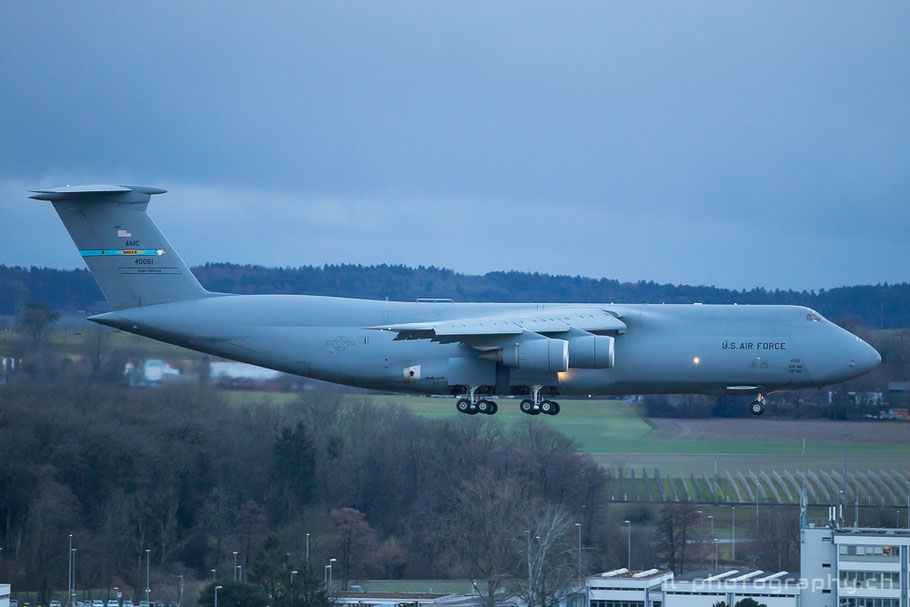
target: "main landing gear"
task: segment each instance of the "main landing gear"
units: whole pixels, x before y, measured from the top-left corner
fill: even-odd
[[[490,415],[495,414],[498,410],[498,406],[496,402],[482,398],[478,398],[476,394],[477,386],[470,386],[467,398],[462,397],[457,400],[456,405],[457,410],[461,413],[472,415],[479,413]]]
[[[750,410],[753,415],[759,416],[763,414],[765,410],[765,402],[761,394],[759,394],[758,399],[752,402],[750,406]]]
[[[532,399],[523,399],[520,404],[520,410],[524,413],[531,415],[538,415],[542,413],[550,415],[557,415],[561,409],[557,402],[544,399],[542,401],[540,393],[542,386],[531,386]]]
[[[477,395],[478,386],[466,386],[468,395],[460,395],[456,402],[456,409],[461,413],[472,415],[480,414],[495,415],[499,408],[496,402]],[[543,399],[541,392],[543,386],[530,386],[532,398],[521,400],[519,407],[522,412],[531,415],[545,414],[550,415],[558,415],[561,406],[555,401]]]

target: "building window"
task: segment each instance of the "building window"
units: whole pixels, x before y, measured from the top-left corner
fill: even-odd
[[[879,598],[857,597],[841,597],[839,601],[839,607],[899,607],[899,599],[893,598]]]
[[[839,586],[846,588],[892,589],[896,589],[900,588],[900,572],[854,571],[841,571],[839,575]]]

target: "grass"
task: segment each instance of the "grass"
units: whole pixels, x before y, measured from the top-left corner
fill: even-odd
[[[364,592],[390,592],[413,593],[470,594],[474,592],[470,580],[350,580],[349,585],[349,591],[351,585],[360,585]]]
[[[658,468],[665,493],[672,500],[674,486],[680,498],[685,499],[686,487],[693,499],[713,499],[713,479],[716,465],[718,474],[718,499],[736,500],[736,493],[726,477],[727,470],[731,473],[745,501],[750,499],[747,487],[741,484],[737,471],[748,478],[750,470],[759,476],[763,485],[768,485],[761,472],[766,471],[782,498],[786,500],[786,493],[772,472],[811,470],[840,470],[843,462],[843,446],[837,442],[806,442],[804,453],[802,441],[750,440],[745,436],[711,439],[676,438],[655,438],[651,435],[661,422],[642,417],[631,403],[615,400],[562,399],[562,414],[554,417],[538,415],[532,423],[547,424],[577,441],[580,449],[614,474],[612,491],[617,499],[634,498],[636,491],[646,500],[642,468],[647,471],[653,500],[659,496],[652,471]],[[910,467],[910,444],[850,443],[848,465],[851,470],[904,470]],[[456,419],[462,416],[455,410],[453,398],[429,398],[399,395],[338,394],[337,399],[353,401],[369,400],[378,406],[401,406],[420,416],[432,419]],[[501,399],[499,412],[495,417],[475,416],[472,422],[502,424],[507,427],[529,420],[518,409],[518,399]],[[268,402],[279,405],[293,402],[299,395],[287,393],[226,392],[225,396],[234,404]],[[730,428],[748,428],[748,420],[737,420]],[[868,492],[860,486],[861,496]],[[761,502],[774,499],[762,497]],[[766,486],[769,496],[774,493]],[[793,422],[811,424],[811,421]]]
[[[684,459],[672,457],[682,469],[692,470],[691,461],[705,463],[704,456],[709,456],[712,474],[714,456],[759,456],[762,461],[783,464],[792,468],[799,467],[803,461],[803,441],[760,441],[741,436],[719,439],[657,438],[649,436],[661,423],[639,415],[635,408],[626,401],[593,399],[563,400],[561,415],[551,417],[542,415],[535,417],[535,423],[547,424],[579,442],[581,452],[606,455],[600,461],[608,461],[632,455],[649,457],[637,457],[636,467],[658,468],[663,472],[669,456],[687,455]],[[453,398],[429,398],[405,395],[339,395],[344,399],[359,400],[366,399],[380,406],[402,406],[418,415],[433,419],[457,418],[462,415],[455,410]],[[849,456],[862,458],[864,466],[879,468],[879,463],[896,464],[899,469],[907,466],[910,453],[910,444],[850,443]],[[820,463],[836,468],[843,449],[839,442],[806,442],[805,461]],[[506,426],[529,419],[518,410],[518,399],[501,399],[499,411],[495,417],[475,416],[476,423],[502,423]],[[230,401],[235,403],[268,401],[277,404],[292,402],[299,397],[292,393],[225,392]]]

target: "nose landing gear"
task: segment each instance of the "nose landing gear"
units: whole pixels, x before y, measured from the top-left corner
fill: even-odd
[[[750,410],[753,415],[759,416],[763,414],[765,410],[765,402],[760,393],[758,399],[752,402],[750,406]]]

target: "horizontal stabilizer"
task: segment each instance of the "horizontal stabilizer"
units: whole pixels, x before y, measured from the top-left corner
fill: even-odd
[[[106,199],[121,202],[149,202],[150,195],[166,193],[165,189],[147,186],[129,185],[78,185],[36,190],[31,191],[34,195],[30,196],[31,199],[54,201],[83,199],[88,200]]]

